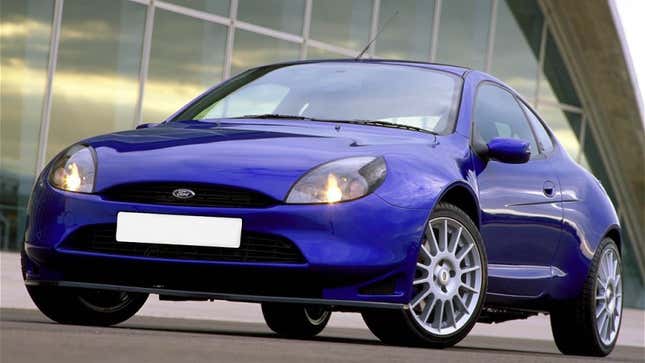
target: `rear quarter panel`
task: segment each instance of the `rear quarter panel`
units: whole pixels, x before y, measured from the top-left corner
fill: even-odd
[[[551,292],[552,298],[558,300],[575,298],[580,292],[587,277],[590,264],[600,243],[611,229],[620,230],[618,217],[612,203],[604,189],[598,180],[586,170],[574,162],[560,147],[553,159],[559,173],[562,195],[563,219],[563,232],[559,247],[554,257],[553,265],[564,271],[567,275],[565,279],[560,279],[553,288]]]

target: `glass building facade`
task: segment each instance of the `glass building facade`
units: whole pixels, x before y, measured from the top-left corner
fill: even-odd
[[[25,225],[25,212],[35,175],[61,149],[83,138],[102,133],[134,128],[139,123],[160,121],[207,88],[250,67],[286,60],[354,57],[388,19],[388,26],[368,50],[366,57],[408,59],[461,65],[490,72],[513,87],[539,111],[571,156],[601,179],[620,212],[620,206],[594,138],[587,130],[589,121],[549,24],[536,0],[205,0],[0,0],[0,121],[0,249],[16,250],[20,248]],[[634,249],[645,241],[624,241],[627,305],[645,307],[643,277],[633,255]]]

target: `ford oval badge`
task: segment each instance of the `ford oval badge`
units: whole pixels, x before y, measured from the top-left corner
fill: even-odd
[[[173,197],[180,199],[189,199],[195,196],[195,192],[189,189],[179,188],[181,189],[175,189],[172,193]]]

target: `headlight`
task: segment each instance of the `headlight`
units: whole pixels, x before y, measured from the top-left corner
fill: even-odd
[[[68,191],[87,193],[91,193],[94,187],[95,171],[95,163],[94,150],[87,146],[79,145],[75,145],[71,147],[55,161],[50,173],[49,178],[50,184],[57,188]]]
[[[353,200],[367,195],[377,188],[383,181],[386,175],[386,165],[383,157],[352,157],[338,160],[323,164],[307,172],[291,189],[285,202],[292,204],[331,203]]]

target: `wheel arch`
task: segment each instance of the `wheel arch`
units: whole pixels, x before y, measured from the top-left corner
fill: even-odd
[[[480,213],[479,204],[474,192],[473,192],[471,188],[464,183],[457,182],[445,188],[437,200],[437,203],[443,202],[452,204],[464,211],[473,221],[478,228],[480,227]]]
[[[622,246],[622,242],[620,228],[618,225],[611,225],[605,233],[602,239],[609,238],[611,238],[616,244],[618,248],[619,252],[623,253]]]

